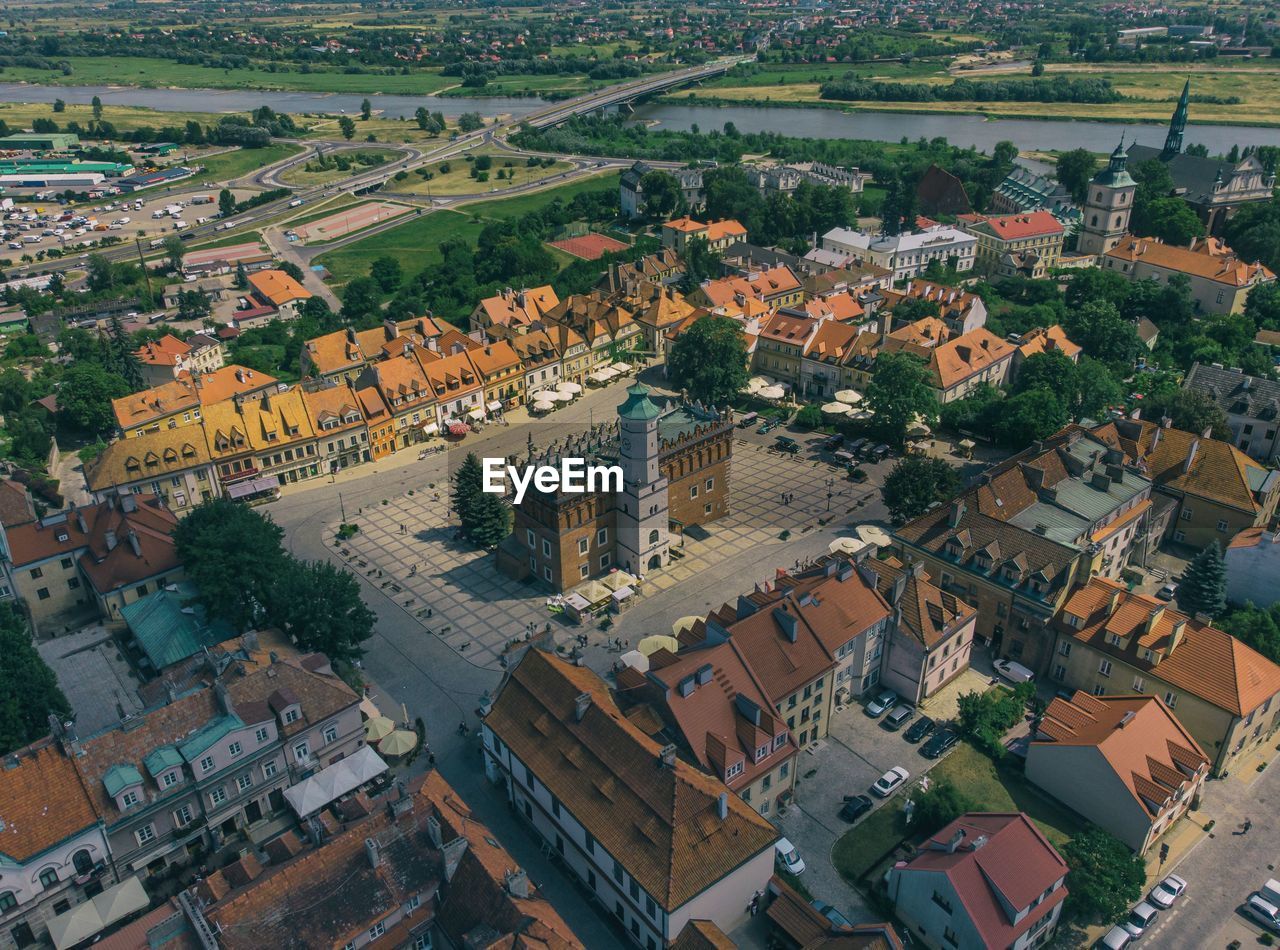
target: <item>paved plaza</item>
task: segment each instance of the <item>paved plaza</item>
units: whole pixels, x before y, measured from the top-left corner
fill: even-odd
[[[545,586],[513,580],[496,570],[494,557],[455,537],[456,525],[449,517],[445,455],[429,457],[415,473],[416,487],[347,515],[361,530],[338,547],[335,542],[336,521],[325,528],[326,543],[337,548],[349,568],[380,589],[428,632],[472,663],[496,670],[509,643],[550,623],[562,644],[583,633],[590,639],[584,656],[591,667],[606,671],[616,658],[608,646],[616,638],[633,644],[646,635],[669,632],[678,617],[709,611],[774,576],[776,571],[825,553],[832,538],[851,535],[859,523],[886,524],[877,491],[883,470],[857,486],[828,463],[780,455],[757,442],[736,441],[730,476],[730,514],[685,536],[669,566],[645,577],[636,603],[603,632],[596,625],[571,626],[549,611]],[[784,486],[792,498],[785,504],[778,486]]]

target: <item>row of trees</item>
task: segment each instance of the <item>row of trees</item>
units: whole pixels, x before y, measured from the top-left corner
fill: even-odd
[[[1017,78],[982,80],[959,79],[947,84],[905,83],[867,79],[852,74],[820,85],[820,97],[827,100],[897,102],[1034,102],[1111,103],[1120,101],[1124,98],[1106,78],[1077,79],[1062,75],[1051,78]]]

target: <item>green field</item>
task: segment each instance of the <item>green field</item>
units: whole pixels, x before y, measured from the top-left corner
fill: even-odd
[[[536,95],[547,92],[565,92],[577,94],[609,83],[592,82],[583,74],[567,74],[563,75],[520,75],[500,76],[490,80],[484,87],[465,87],[457,84],[442,94],[452,97],[476,98],[518,95]]]
[[[202,180],[221,182],[239,178],[251,173],[259,169],[298,154],[303,150],[300,146],[289,144],[278,143],[257,149],[241,149],[212,156],[202,162],[207,168],[201,175]]]
[[[557,198],[568,201],[579,193],[605,188],[617,189],[620,174],[616,172],[524,195],[469,204],[459,211],[443,209],[409,218],[402,224],[319,256],[315,262],[326,267],[331,275],[328,283],[338,287],[356,277],[367,276],[373,261],[382,256],[389,256],[398,260],[406,273],[414,273],[438,259],[438,246],[447,240],[458,237],[474,243],[487,220],[518,216],[542,208]]]
[[[369,147],[356,150],[345,150],[335,153],[347,157],[352,163],[350,168],[343,170],[336,167],[313,171],[307,170],[308,162],[294,166],[279,176],[289,186],[302,187],[321,185],[349,177],[355,174],[373,170],[380,166],[357,164],[354,156],[364,154],[381,156],[386,164],[393,161],[401,154],[393,150],[384,148]]]
[[[573,166],[566,162],[557,162],[549,167],[528,167],[523,158],[502,151],[478,149],[468,155],[489,155],[493,161],[487,182],[479,183],[470,174],[472,163],[458,157],[424,166],[435,174],[430,181],[411,171],[404,180],[390,182],[386,191],[443,196],[470,194],[543,180],[570,170]],[[515,177],[510,181],[496,179],[497,169],[510,167]],[[441,166],[446,164],[450,167],[447,173],[440,172]]]

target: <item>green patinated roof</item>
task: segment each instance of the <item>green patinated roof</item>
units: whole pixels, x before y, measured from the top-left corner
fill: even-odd
[[[163,589],[122,608],[122,615],[141,648],[157,671],[199,653],[205,646],[212,646],[234,636],[235,630],[223,620],[208,621],[203,607],[194,603],[197,592],[193,584],[182,583],[176,592]]]
[[[183,763],[183,757],[174,745],[165,745],[156,749],[145,757],[144,763],[152,777],[158,778],[164,772]]]
[[[619,416],[624,419],[639,421],[646,421],[658,418],[661,412],[659,408],[649,397],[649,389],[642,384],[637,383],[628,388],[628,397],[626,402],[619,407],[618,412]]]
[[[244,727],[243,721],[236,715],[223,715],[207,724],[198,730],[179,746],[180,755],[188,762],[194,761],[216,742],[233,731]]]
[[[117,796],[124,790],[132,786],[142,784],[143,778],[137,769],[130,765],[114,765],[106,773],[103,780],[107,793],[113,798]]]

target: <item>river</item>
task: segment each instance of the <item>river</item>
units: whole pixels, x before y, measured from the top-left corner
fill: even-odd
[[[1060,120],[990,120],[978,115],[869,112],[845,113],[834,109],[658,104],[642,105],[633,116],[658,128],[686,130],[696,123],[705,132],[731,121],[743,132],[781,130],[790,136],[898,141],[904,134],[911,139],[945,137],[951,144],[989,150],[999,140],[1011,140],[1023,150],[1064,150],[1082,146],[1096,152],[1110,152],[1124,130],[1127,141],[1156,146],[1163,144],[1163,126]],[[463,98],[385,94],[330,94],[298,91],[210,90],[99,86],[44,86],[19,83],[0,83],[0,102],[51,102],[59,97],[70,103],[88,103],[97,94],[105,104],[140,106],[162,111],[197,112],[246,112],[265,104],[287,113],[359,113],[363,99],[368,98],[374,110],[389,118],[411,118],[420,106],[453,117],[472,110],[487,115],[524,115],[546,104],[542,99],[513,97]],[[1231,145],[1280,145],[1280,129],[1216,125],[1189,125],[1185,138],[1187,144],[1204,143],[1214,155],[1227,152]]]
[[[0,83],[0,102],[51,102],[60,98],[69,103],[89,103],[96,94],[105,105],[139,106],[160,111],[195,112],[247,112],[266,104],[278,112],[297,114],[305,113],[358,114],[364,99],[368,98],[373,109],[385,118],[412,118],[420,106],[452,118],[472,110],[487,115],[524,115],[546,104],[542,99],[510,97],[473,98],[384,94],[317,93],[300,91],[143,88],[126,86],[45,86],[21,83]]]
[[[911,139],[945,137],[953,146],[973,146],[988,153],[997,141],[1010,140],[1023,150],[1067,150],[1081,146],[1100,153],[1111,152],[1124,131],[1126,141],[1158,147],[1164,145],[1165,127],[1142,123],[1123,124],[1093,121],[989,119],[977,115],[955,114],[908,114],[877,112],[844,113],[835,109],[653,104],[639,107],[633,117],[659,129],[688,130],[696,123],[703,132],[721,128],[730,121],[742,132],[780,131],[789,136],[899,141],[904,135]],[[1213,155],[1226,153],[1232,145],[1280,145],[1280,128],[1193,124],[1186,127],[1185,144],[1205,144]]]

